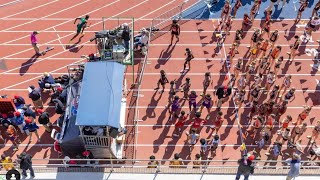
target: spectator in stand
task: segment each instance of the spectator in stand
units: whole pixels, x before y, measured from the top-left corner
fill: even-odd
[[[248,180],[250,174],[252,174],[254,169],[253,165],[252,160],[249,160],[253,158],[249,157],[251,158],[249,159],[247,154],[243,156],[244,157],[238,160],[239,167],[238,165],[238,170],[236,176],[236,180],[239,180],[241,175],[245,176],[244,177],[244,180]]]
[[[300,172],[301,163],[301,159],[299,155],[295,153],[294,153],[292,158],[287,159],[286,161],[290,166],[290,170],[287,176],[286,180],[290,180],[294,179],[299,176]]]
[[[15,125],[19,127],[21,133],[25,133],[24,132],[23,128],[25,125],[24,115],[23,117],[19,111],[15,111],[17,112],[14,112],[14,117],[13,121]]]
[[[45,127],[46,132],[50,133],[53,130],[51,129],[52,123],[50,122],[50,118],[49,118],[50,116],[48,112],[44,112],[43,110],[39,109],[37,110],[39,111],[37,111],[39,115],[38,120],[39,123]]]
[[[221,86],[217,89],[216,94],[216,95],[218,99],[217,106],[217,110],[220,111],[221,107],[221,106],[224,102],[228,101],[229,97],[230,96],[232,92],[232,88],[227,86]]]
[[[148,168],[157,168],[159,164],[159,162],[155,160],[155,156],[153,155],[151,155],[149,159],[151,160],[148,162]]]
[[[28,154],[24,152],[22,153],[21,154],[16,157],[18,157],[18,161],[20,165],[20,169],[22,170],[22,174],[25,178],[26,177],[28,176],[26,171],[29,170],[30,170],[30,174],[33,179],[35,176],[34,171],[32,165],[32,159],[31,155]]]
[[[176,154],[175,152],[174,157],[170,162],[170,164],[169,164],[171,168],[180,168],[184,165],[181,158],[180,157],[180,156],[177,152]]]
[[[10,169],[14,168],[14,165],[12,160],[11,157],[7,156],[4,154],[3,155],[2,153],[1,158],[2,167],[7,171],[12,170]]]
[[[46,71],[43,75],[42,79],[38,81],[39,86],[41,90],[46,89],[51,89],[51,85],[55,84],[55,81],[52,75],[47,72]]]
[[[35,109],[43,109],[43,104],[41,96],[41,89],[39,88],[34,88],[36,87],[32,85],[28,87],[30,88],[29,91],[29,97],[33,102]]]
[[[55,104],[55,112],[58,114],[63,114],[65,111],[65,107],[62,102],[58,99],[54,99],[53,101]]]
[[[18,109],[24,106],[25,105],[25,101],[23,97],[16,95],[15,94],[13,101],[17,109]]]
[[[28,119],[25,120],[25,124],[26,124],[23,129],[24,130],[28,132],[29,132],[30,140],[29,138],[29,143],[32,142],[32,133],[34,132],[36,135],[39,143],[40,141],[40,137],[37,131],[39,128],[36,124],[35,122],[28,118]]]

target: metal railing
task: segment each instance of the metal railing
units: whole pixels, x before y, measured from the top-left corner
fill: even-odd
[[[154,162],[158,162],[157,164],[149,167],[147,163],[151,161],[147,159],[125,159],[121,160],[117,159],[70,159],[66,160],[60,159],[33,159],[33,168],[37,171],[43,172],[54,171],[61,168],[60,171],[71,172],[89,172],[96,171],[97,168],[103,168],[104,173],[105,172],[142,173],[170,173],[174,174],[177,173],[181,174],[196,173],[208,173],[206,174],[225,173],[234,174],[238,167],[237,160],[201,160],[196,162],[201,162],[201,165],[195,165],[189,160],[181,160],[181,165],[173,165],[169,163],[173,161],[168,159],[164,160],[162,159],[154,160]],[[255,165],[255,174],[281,174],[286,173],[290,167],[285,161],[267,160],[254,161]],[[320,166],[316,165],[308,164],[311,162],[316,163],[320,163],[320,161],[301,161],[301,174],[309,174],[307,175],[316,174],[320,175]],[[260,165],[260,163],[281,163],[281,165]],[[50,161],[55,163],[47,164],[41,164],[37,161],[46,161],[44,160]],[[67,163],[72,160],[78,162],[77,164],[69,164]],[[19,163],[14,162],[14,164],[19,170]],[[4,164],[13,164],[13,163],[1,163]],[[222,164],[227,162],[231,164]],[[94,162],[96,163],[89,163]]]

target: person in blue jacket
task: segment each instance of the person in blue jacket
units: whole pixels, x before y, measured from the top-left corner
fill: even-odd
[[[51,89],[51,84],[52,85],[55,84],[55,81],[52,75],[47,72],[46,71],[43,75],[45,76],[40,80],[38,82],[39,86],[42,90],[45,89]],[[49,84],[50,86],[49,87],[47,86],[46,88],[46,84]]]

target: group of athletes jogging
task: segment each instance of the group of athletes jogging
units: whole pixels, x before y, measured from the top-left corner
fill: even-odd
[[[260,151],[264,148],[267,143],[271,143],[271,137],[277,136],[276,140],[270,147],[269,151],[265,155],[275,158],[281,155],[290,157],[295,153],[300,155],[305,152],[301,145],[302,140],[302,135],[306,132],[307,126],[312,126],[312,134],[308,134],[308,141],[315,152],[307,157],[310,159],[316,159],[320,157],[320,149],[317,150],[316,142],[320,132],[320,120],[313,121],[313,124],[307,124],[307,120],[313,106],[305,106],[297,118],[285,113],[289,103],[295,99],[296,88],[292,86],[292,77],[289,73],[283,77],[282,83],[278,84],[275,83],[278,78],[281,78],[279,72],[281,68],[284,68],[282,64],[287,59],[289,63],[285,66],[291,66],[302,42],[300,36],[304,35],[307,41],[313,31],[319,27],[313,23],[319,20],[318,11],[320,7],[320,1],[316,3],[312,12],[310,20],[306,25],[304,33],[294,35],[294,42],[291,46],[290,51],[286,52],[287,56],[280,55],[283,48],[278,40],[281,35],[278,30],[272,28],[272,9],[274,2],[270,8],[265,9],[265,18],[261,27],[252,28],[253,22],[260,9],[261,0],[255,0],[249,14],[244,14],[241,28],[235,30],[235,37],[227,55],[223,68],[226,73],[224,84],[218,84],[213,94],[217,97],[213,97],[207,90],[213,83],[210,72],[205,72],[203,78],[203,91],[199,96],[193,89],[191,77],[186,77],[182,84],[178,86],[176,80],[169,80],[164,70],[160,70],[160,77],[157,83],[156,91],[162,88],[158,93],[164,93],[166,84],[170,83],[168,102],[167,106],[169,113],[168,122],[177,119],[175,126],[175,130],[172,137],[174,138],[182,136],[183,127],[190,123],[190,130],[186,133],[188,142],[190,146],[190,152],[199,139],[201,147],[201,154],[205,153],[203,147],[209,147],[213,155],[219,142],[219,130],[223,123],[224,119],[221,109],[221,105],[231,99],[236,104],[232,113],[238,113],[240,119],[246,112],[246,118],[245,123],[241,127],[244,133],[242,135],[246,144],[253,142],[256,148],[252,149],[258,160],[261,156]],[[241,0],[236,0],[233,10],[228,0],[223,5],[220,21],[215,27],[213,36],[217,43],[217,48],[221,47],[228,35],[229,37],[232,24],[232,20],[236,17],[238,9],[242,7]],[[250,40],[250,45],[247,46],[249,54],[246,58],[238,57],[235,63],[235,57],[239,53],[238,49],[244,37],[244,32],[253,29],[253,33]],[[185,62],[181,75],[186,76],[191,67],[192,59],[196,58],[193,54],[191,48],[185,48]],[[178,21],[173,21],[171,28],[171,45],[175,36],[179,42],[180,28]],[[200,131],[206,123],[212,128],[212,132],[208,137],[200,138]],[[295,23],[299,22],[302,14],[308,5],[308,1],[301,1]],[[189,113],[181,110],[186,100],[189,105]],[[283,154],[281,148],[287,142],[287,153]],[[205,118],[202,116],[204,107],[208,114]],[[250,109],[249,111],[242,109],[243,105]],[[217,111],[210,110],[216,105]],[[285,5],[285,1],[283,1],[283,9]],[[182,93],[180,97],[179,92]]]

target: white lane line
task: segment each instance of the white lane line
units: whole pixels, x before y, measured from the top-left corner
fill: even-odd
[[[299,92],[318,92],[316,93],[320,92],[320,90],[311,89],[303,90],[297,89],[294,91]],[[22,89],[17,88],[13,89],[7,89],[7,91],[29,91],[26,89]],[[154,89],[140,89],[140,92],[154,92]],[[53,75],[63,75],[68,73],[50,73]],[[198,92],[202,92],[204,90],[202,89],[191,89],[194,91]],[[214,92],[217,90],[213,89],[208,89],[207,92]],[[165,89],[165,92],[169,92],[169,89]],[[37,73],[37,75],[40,75],[44,73],[42,73]],[[132,90],[133,92],[138,91],[136,90]],[[249,92],[249,90],[244,90],[247,92]],[[273,90],[269,90],[270,93]]]
[[[37,144],[39,143],[35,144],[30,144],[32,143],[28,144],[19,144],[19,148],[20,146],[23,147],[29,146],[30,148],[33,147],[53,147],[53,143],[51,144]],[[0,144],[0,147],[10,147],[13,145],[11,144],[8,143],[4,144]],[[36,141],[35,139],[34,141]]]
[[[24,13],[30,11],[37,9],[41,7],[44,7],[45,6],[56,2],[60,0],[54,0],[47,3],[43,4],[42,4],[38,6],[36,6],[27,10],[21,11],[17,13],[6,16],[2,18],[0,18],[0,20],[6,19],[11,17],[14,16]],[[21,20],[23,20],[22,18]],[[25,20],[27,20],[26,18]]]
[[[24,1],[22,0],[16,0],[14,1],[13,1],[3,4],[0,5],[0,7],[4,7],[9,5],[17,3],[21,1]]]
[[[101,7],[97,8],[94,10],[81,15],[82,16],[87,15],[85,14],[90,14],[94,12],[98,11],[104,8],[112,5],[120,1],[121,0],[116,0],[112,2]],[[46,29],[43,30],[48,30],[54,27],[56,27],[70,22],[74,20],[73,18],[73,20],[69,20],[58,24],[50,27]],[[10,43],[15,41],[20,40],[29,36],[30,35],[27,35],[22,37],[16,38],[15,39],[4,43],[5,44]],[[40,29],[39,32],[42,32]],[[72,35],[74,32],[73,30],[73,32]],[[49,41],[52,42],[54,41]],[[32,49],[31,47],[30,49]],[[25,52],[24,50],[23,52]]]
[[[142,147],[189,147],[189,145],[181,144],[124,144],[124,146],[128,146],[129,147],[133,146]],[[222,147],[238,147],[243,146],[240,144],[220,144],[217,146]],[[257,145],[246,145],[246,147],[257,147]],[[195,145],[193,146],[195,147],[199,147],[202,145],[197,144]],[[273,147],[273,145],[265,145],[265,147]],[[308,145],[301,145],[301,147],[308,147]],[[282,145],[282,147],[287,147],[287,145]],[[221,141],[221,143],[225,142],[223,141]]]
[[[13,71],[24,67],[38,63],[43,61],[47,59],[45,58],[44,59],[35,61],[36,62],[26,64],[20,67],[14,68],[4,72],[0,73],[0,75],[5,73]],[[146,2],[150,0],[144,0],[144,1],[137,4],[136,5],[129,8],[111,17],[116,17],[132,9],[137,7]],[[13,56],[29,50],[31,50],[34,48],[29,48],[31,49],[26,49],[28,50],[18,52],[3,58],[4,59],[8,58],[6,57],[11,57]],[[71,49],[67,49],[69,50],[62,51],[48,57],[47,58],[50,58],[63,53],[68,51]],[[90,41],[88,41],[74,47],[74,48],[82,46],[82,45],[90,43]],[[94,24],[91,24],[90,28],[101,23],[103,22],[99,22]],[[61,38],[61,39],[74,34],[75,33],[71,33],[62,37]],[[108,5],[110,5],[116,2],[121,1],[119,0],[118,0],[114,2],[110,4]],[[53,40],[49,42],[52,42],[58,40],[56,39]],[[135,20],[136,21],[140,19]]]
[[[222,59],[220,58],[199,58],[195,57],[194,60],[206,60],[215,61],[219,61]],[[149,57],[148,56],[148,60],[154,61],[158,61],[158,60],[162,61],[166,61],[169,59],[167,58]],[[51,58],[46,58],[48,60],[74,60],[74,58],[67,58],[69,57],[63,58],[57,58],[53,57]],[[24,61],[30,57],[21,57],[17,58],[13,57],[11,58],[6,58],[6,60],[22,60]],[[176,58],[170,57],[169,60],[172,61],[185,61],[185,58]],[[295,58],[295,61],[312,61],[312,58],[304,59],[305,58],[299,59],[300,58]],[[134,60],[143,60],[143,57],[139,58],[134,58]],[[37,58],[37,60],[39,60],[44,59],[44,58]],[[245,61],[250,59],[244,58],[244,62]],[[287,61],[289,59],[284,59],[284,61]]]
[[[65,49],[66,51],[65,47],[64,43],[63,45],[62,43],[60,39],[61,39],[58,33],[56,33],[56,34],[58,38],[58,42],[59,40],[60,44],[65,52]],[[53,28],[55,31],[57,30],[53,27]]]
[[[0,18],[1,21],[1,19],[12,20],[34,20],[38,18]],[[43,18],[46,20],[74,20],[74,18]],[[235,21],[243,21],[243,19],[239,18],[236,18],[231,20]],[[101,20],[101,18],[93,17],[91,18],[90,16],[90,19],[95,20]],[[141,19],[144,20],[153,20],[153,18],[143,18],[145,19]],[[181,20],[195,20],[195,19],[184,18]],[[204,22],[209,20],[196,20],[198,22]],[[212,18],[214,19],[209,19],[212,20],[218,20],[221,18]],[[261,21],[264,19],[257,19],[255,21]],[[285,21],[288,20],[286,21],[290,21],[293,19],[285,19]],[[303,20],[308,21],[311,19],[300,19]],[[164,19],[162,20],[166,20],[168,19]],[[278,22],[273,22],[276,23]]]
[[[179,32],[184,33],[213,33],[216,31],[209,31],[211,30],[205,31],[207,30],[202,31],[186,30],[182,30]],[[19,30],[13,30],[9,31],[1,32],[0,33],[28,33],[31,31]],[[69,32],[73,32],[75,31],[67,30],[60,30],[56,32],[62,32],[64,33]],[[51,33],[56,31],[44,30],[46,31],[41,31],[41,33]],[[302,33],[305,31],[288,31],[286,32],[297,33]],[[156,32],[163,33],[168,33],[168,31],[160,31],[162,30]],[[311,33],[314,34],[320,33],[320,32],[316,31]],[[285,33],[285,31],[278,31],[281,35],[281,33]],[[255,31],[243,31],[246,32],[252,33]],[[230,33],[234,33],[237,31],[232,31],[231,29]],[[88,32],[98,32],[96,31],[85,31]],[[137,30],[133,32],[141,32]],[[149,21],[153,20],[151,19],[147,19]],[[146,20],[146,19],[140,19],[142,20]],[[91,17],[90,20],[92,20]]]
[[[50,16],[55,15],[68,10],[83,4],[91,1],[89,0],[85,0],[82,2],[78,2],[74,5],[70,6],[66,8],[64,8],[51,14],[45,16],[34,20],[30,21],[14,26],[0,31],[2,32],[13,29],[19,27],[20,27],[24,25],[29,24],[33,22],[37,21]]]
[[[147,109],[164,109],[168,107],[164,106],[161,106],[157,105],[159,106],[127,106],[126,108],[130,109],[131,108]],[[287,109],[302,109],[305,107],[297,106],[288,106]],[[249,107],[241,107],[241,109],[252,109]],[[232,107],[220,107],[223,109],[234,108]],[[183,106],[182,109],[189,109],[189,107],[185,106]],[[314,107],[311,109],[320,109],[320,107],[316,106],[318,107]]]
[[[136,7],[137,7],[146,2],[150,0],[144,0],[144,1],[137,4],[136,5],[129,8],[121,12],[116,15],[112,16],[113,17],[117,17],[117,16],[126,12]],[[160,9],[161,9],[171,3],[167,3],[167,4],[160,7],[155,10],[154,10],[135,20],[133,21],[135,22],[159,10]],[[24,84],[22,83],[28,82],[37,78],[41,77],[42,76],[38,76],[36,77],[31,79],[15,84],[12,85],[2,89],[0,89],[0,91],[5,90],[9,88],[13,87],[17,85]],[[30,63],[23,66],[12,69],[5,72],[0,73],[0,75],[9,72],[16,70],[29,65],[32,64],[32,63]],[[89,43],[91,41],[87,41],[87,42],[78,45],[70,49],[76,48],[81,45]],[[66,67],[70,65],[69,63],[68,65],[67,65],[63,67],[50,72],[51,73]],[[95,25],[99,24],[102,22],[98,22],[90,26],[91,27]],[[62,52],[57,53],[54,55],[53,56],[60,54],[66,51],[62,51]],[[35,62],[33,64],[37,63],[38,62],[42,62],[40,60]],[[70,64],[73,64],[79,62],[79,61],[76,62]],[[42,61],[45,60],[45,58],[42,60]],[[84,61],[82,60],[84,59],[80,60],[80,61]],[[176,0],[171,1],[172,2]],[[51,55],[50,57],[52,57]]]
[[[296,76],[312,76],[316,75],[319,76],[320,74],[291,74],[289,75]],[[205,74],[203,73],[188,73],[188,76],[202,76]],[[23,73],[26,75],[40,75],[44,73],[42,72],[37,72],[33,73]],[[216,76],[226,75],[229,73],[212,73],[209,75]],[[172,76],[181,75],[181,73],[171,73],[169,72],[165,75]],[[144,75],[150,76],[159,75],[159,73],[144,73]],[[18,75],[21,73],[10,73],[4,72],[0,74],[11,75]],[[141,73],[135,73],[127,72],[129,73],[125,73],[125,75],[130,75],[135,74],[133,75],[138,75]],[[62,74],[66,74],[68,72],[63,72],[59,73],[53,73],[58,75]],[[280,74],[277,76],[283,76],[288,74]],[[267,76],[267,74],[264,74],[264,76]]]
[[[175,124],[169,124],[171,125],[167,124],[141,124],[137,125],[124,125],[128,127],[133,127],[137,126],[142,127],[175,127]],[[234,127],[238,127],[238,125],[222,125],[221,127],[227,128]],[[250,125],[243,124],[242,127],[249,127]],[[213,125],[211,125],[201,125],[204,127],[209,127]],[[283,126],[281,126],[276,125],[272,127],[279,128]],[[313,128],[316,126],[307,126],[307,128]],[[191,127],[191,125],[184,125],[184,127]],[[296,127],[292,125],[288,126],[290,128]],[[142,119],[140,122],[144,122]]]
[[[207,47],[216,47],[216,45],[215,43],[209,44],[211,43],[204,43],[190,44],[186,44],[180,43],[182,44],[178,44],[175,46],[181,46],[183,47],[188,46],[199,47],[203,47],[204,44]],[[11,43],[9,44],[5,43],[1,43],[0,46],[30,46],[30,44],[15,44]],[[150,44],[150,46],[163,46],[167,47],[169,45],[167,44]],[[316,46],[320,46],[316,44],[308,44],[306,45],[300,45],[301,47]],[[55,45],[57,46],[61,44],[51,44],[47,42],[48,43],[41,43],[41,45]],[[241,44],[238,46],[249,46],[249,44]],[[86,46],[95,46],[95,44],[86,44]],[[225,46],[230,47],[233,45],[231,44],[225,44]],[[280,45],[283,47],[288,47],[291,45]],[[63,44],[66,45],[68,44]],[[56,38],[55,40],[57,40]]]

